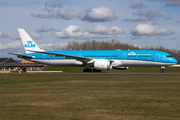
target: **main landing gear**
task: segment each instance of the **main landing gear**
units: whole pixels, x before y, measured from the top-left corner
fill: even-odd
[[[87,69],[83,69],[83,72],[101,72],[101,70],[91,69],[85,68]]]

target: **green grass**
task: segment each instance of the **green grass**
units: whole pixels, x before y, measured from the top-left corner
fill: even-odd
[[[103,120],[125,119],[130,120],[134,119],[138,120],[142,119],[153,120],[159,119],[164,120],[164,119],[168,120],[180,119],[180,75],[178,74],[141,74],[107,74],[38,74],[0,74],[0,120],[4,120],[8,119],[13,120],[47,120],[49,119],[64,120],[68,119],[79,120],[89,119],[90,120],[94,119]]]
[[[108,70],[104,70],[101,72],[108,72],[106,71],[111,72],[160,72],[160,67],[131,67],[127,70],[114,70],[116,69]],[[48,66],[50,65],[46,66],[43,70],[44,71],[56,71],[71,72],[82,72],[85,67],[76,67],[60,66]],[[180,72],[180,68],[176,67],[168,67],[163,70],[166,72]]]

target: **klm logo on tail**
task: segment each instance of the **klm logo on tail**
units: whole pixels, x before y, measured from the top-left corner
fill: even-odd
[[[28,43],[23,45],[25,46],[23,47],[27,48],[36,47],[36,44],[31,44],[34,42],[30,40],[26,42]]]

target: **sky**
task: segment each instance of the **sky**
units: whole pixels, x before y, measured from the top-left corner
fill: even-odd
[[[87,40],[91,40],[104,41],[115,39],[123,43],[139,46],[151,46],[155,47],[158,46],[162,46],[169,49],[173,49],[180,50],[180,0],[0,0],[0,57],[10,57],[17,58],[13,56],[6,53],[11,53],[24,54],[25,52],[23,48],[19,34],[17,29],[21,28],[25,29],[28,34],[45,50],[61,50],[61,48],[69,42],[75,41],[78,42],[83,42]]]

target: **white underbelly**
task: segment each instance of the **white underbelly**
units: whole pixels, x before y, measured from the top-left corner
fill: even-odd
[[[130,66],[134,67],[132,66],[137,67],[156,67],[165,66],[174,65],[174,63],[168,63],[160,62],[152,61],[148,61],[134,60],[123,60],[121,61],[123,66],[127,66],[132,67]]]
[[[74,59],[32,59],[31,61],[39,63],[48,65],[63,66],[81,66],[84,64],[82,62],[78,61],[77,61]]]

